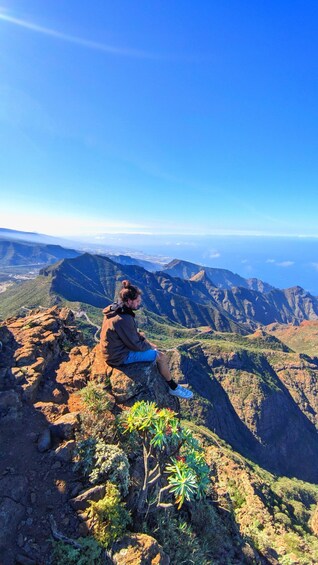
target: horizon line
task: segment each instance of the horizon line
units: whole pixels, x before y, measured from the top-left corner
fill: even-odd
[[[222,232],[218,231],[201,233],[195,232],[164,232],[156,231],[148,232],[116,231],[85,234],[81,234],[75,233],[58,235],[50,233],[44,233],[36,231],[28,231],[21,229],[8,228],[0,226],[0,230],[3,231],[14,232],[29,235],[34,235],[50,237],[54,237],[60,239],[73,238],[71,237],[80,238],[95,238],[98,244],[98,239],[109,236],[165,236],[182,237],[186,236],[197,237],[207,237],[214,236],[229,237],[233,236],[240,237],[254,237],[301,238],[311,238],[316,239],[318,238],[318,234],[304,234],[300,233],[296,234],[269,233],[261,232],[244,232],[240,231]]]

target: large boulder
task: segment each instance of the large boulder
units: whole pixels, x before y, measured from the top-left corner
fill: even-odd
[[[162,548],[155,539],[148,535],[135,533],[137,534],[129,534],[125,536],[113,546],[113,562],[117,565],[170,565],[170,558],[164,552]]]
[[[135,363],[130,365],[122,366],[119,368],[113,368],[110,375],[110,381],[112,392],[117,402],[129,407],[139,400],[152,401],[161,407],[169,408],[177,412],[179,411],[179,402],[177,398],[170,395],[168,385],[159,373],[155,363]]]

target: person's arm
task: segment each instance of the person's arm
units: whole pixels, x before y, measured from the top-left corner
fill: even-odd
[[[127,315],[119,320],[117,322],[114,326],[114,328],[119,337],[129,350],[134,351],[146,351],[152,348],[149,342],[142,336],[138,332],[134,320],[131,316]]]
[[[138,329],[137,332],[138,330],[138,335],[141,336],[141,339],[149,344],[152,349],[157,349],[157,346],[148,340],[145,335],[144,332],[143,332]]]

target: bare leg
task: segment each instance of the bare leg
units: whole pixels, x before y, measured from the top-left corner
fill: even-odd
[[[173,381],[169,367],[168,360],[167,356],[163,352],[158,352],[157,360],[157,364],[159,372],[162,376],[168,383],[169,389],[169,393],[180,398],[188,400],[193,398],[193,393],[182,386],[177,384]]]
[[[166,381],[170,381],[172,377],[171,374],[169,367],[168,360],[167,356],[163,353],[159,351],[158,354],[157,361],[158,369],[160,373]]]

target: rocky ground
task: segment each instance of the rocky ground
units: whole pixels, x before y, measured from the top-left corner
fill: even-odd
[[[1,447],[0,466],[0,565],[39,565],[49,563],[52,537],[63,535],[71,539],[87,535],[90,527],[82,513],[88,499],[99,498],[104,495],[99,491],[87,494],[84,485],[74,471],[73,459],[75,443],[74,434],[79,424],[80,408],[77,391],[85,386],[89,379],[104,379],[111,387],[110,406],[119,411],[123,402],[128,407],[140,398],[154,400],[163,406],[178,410],[178,403],[175,398],[168,395],[166,386],[153,365],[145,365],[142,374],[132,365],[125,374],[106,366],[97,347],[92,350],[81,344],[81,336],[75,326],[72,312],[65,308],[53,308],[36,312],[25,318],[12,318],[0,325],[0,339],[2,346],[0,361],[0,443]],[[121,564],[136,563],[168,564],[169,560],[155,540],[149,536],[137,533],[126,536],[117,547],[110,562]]]
[[[152,364],[132,365],[122,370],[113,369],[106,365],[97,346],[92,349],[83,344],[70,309],[54,307],[47,310],[34,311],[25,318],[12,318],[0,324],[0,464],[0,565],[51,565],[52,540],[67,538],[71,540],[91,534],[91,525],[86,512],[89,500],[99,500],[105,495],[105,484],[89,485],[74,469],[74,451],[77,431],[83,422],[83,405],[78,393],[90,380],[104,382],[109,405],[106,421],[113,421],[115,415],[139,400],[149,400],[180,413],[179,401],[170,395],[166,385]],[[238,449],[243,451],[245,437],[256,443],[275,415],[275,430],[283,431],[285,424],[278,425],[282,404],[264,412],[265,427],[261,419],[255,420],[259,402],[267,408],[270,400],[280,394],[282,399],[297,403],[306,416],[305,425],[299,428],[307,450],[306,428],[317,423],[317,367],[313,361],[280,348],[268,349],[260,356],[246,349],[244,354],[231,343],[206,341],[202,344],[194,343],[185,344],[170,351],[170,364],[176,380],[185,378],[195,392],[194,402],[182,404],[182,415],[188,419],[188,425],[203,441],[212,476],[212,494],[206,505],[209,516],[203,515],[198,529],[203,530],[213,552],[213,559],[204,563],[222,565],[227,562],[233,565],[278,563],[309,565],[318,561],[317,522],[318,488],[302,481],[275,476],[255,465],[256,457],[248,461],[233,451],[221,438],[235,446],[236,436]],[[166,554],[155,538],[139,531],[135,524],[135,531],[126,534],[105,557],[105,564],[130,565],[168,565],[176,542],[150,530],[165,547]],[[173,515],[175,529],[179,520],[185,520],[176,535],[190,552],[200,537],[197,530],[189,542],[183,528],[195,523],[195,513],[185,505],[180,514]],[[140,458],[138,454],[130,468],[130,491],[125,501],[128,507],[140,485]],[[190,564],[183,554],[181,558],[171,560],[171,565]],[[300,457],[302,447],[294,456],[310,468],[306,457]],[[289,434],[291,447],[295,445],[294,431]],[[268,361],[276,371],[268,373]],[[283,448],[290,445],[285,440],[281,442]],[[272,442],[273,453],[279,444]],[[299,420],[293,419],[293,431]],[[293,461],[289,451],[285,457]]]

